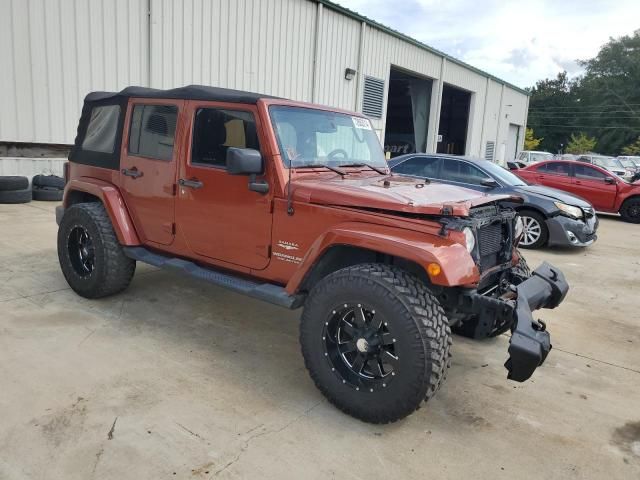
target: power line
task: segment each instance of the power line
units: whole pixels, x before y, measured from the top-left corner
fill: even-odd
[[[543,127],[566,128],[571,128],[575,129],[575,128],[598,129],[615,129],[640,130],[640,128],[629,126],[608,126],[586,125],[559,125],[543,124],[539,124],[535,127]]]

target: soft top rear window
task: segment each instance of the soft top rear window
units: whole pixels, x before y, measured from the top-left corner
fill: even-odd
[[[104,106],[92,107],[90,118],[82,145],[82,150],[110,154],[114,152],[117,130],[118,132],[118,122],[120,115],[120,105],[108,105]]]

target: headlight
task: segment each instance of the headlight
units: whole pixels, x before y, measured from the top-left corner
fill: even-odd
[[[472,252],[475,246],[476,241],[473,232],[469,227],[466,227],[462,230],[465,236],[466,245],[467,249],[470,253]]]
[[[517,216],[514,228],[514,238],[518,240],[521,236],[523,232],[524,228],[523,222],[520,216]]]
[[[565,214],[570,217],[578,219],[583,219],[583,212],[581,208],[573,206],[560,202],[554,202],[555,206]]]

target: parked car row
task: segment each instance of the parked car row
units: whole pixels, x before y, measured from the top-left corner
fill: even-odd
[[[595,241],[598,222],[595,212],[590,203],[572,194],[543,186],[529,184],[511,172],[490,161],[466,157],[458,157],[435,154],[409,154],[390,159],[389,164],[394,173],[460,186],[487,193],[510,195],[517,198],[511,204],[521,217],[524,224],[524,234],[519,245],[525,248],[539,248],[546,245],[571,246],[577,247],[590,245]]]

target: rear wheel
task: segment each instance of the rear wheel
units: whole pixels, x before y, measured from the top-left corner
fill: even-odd
[[[120,292],[129,285],[135,270],[135,261],[127,257],[118,241],[105,208],[101,203],[79,203],[65,210],[58,232],[58,256],[62,271],[70,287],[81,296],[88,298],[100,298]]]
[[[630,223],[640,223],[640,198],[632,198],[625,201],[622,206],[619,213],[620,213],[623,220]]]
[[[539,248],[547,243],[549,233],[544,217],[540,214],[531,210],[523,210],[519,212],[524,228],[522,237],[519,244],[520,247],[532,249]]]
[[[300,338],[305,364],[316,385],[329,401],[346,413],[364,421],[375,423],[388,423],[403,418],[419,408],[421,402],[432,397],[444,381],[450,362],[451,335],[447,319],[437,300],[420,280],[402,270],[382,264],[365,264],[346,268],[333,273],[319,282],[309,294],[302,317]]]

